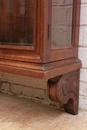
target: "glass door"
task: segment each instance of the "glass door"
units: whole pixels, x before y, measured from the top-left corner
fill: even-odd
[[[34,41],[35,31],[34,29],[35,25],[35,0],[0,0],[0,44],[3,45],[18,45],[29,46],[33,45]]]

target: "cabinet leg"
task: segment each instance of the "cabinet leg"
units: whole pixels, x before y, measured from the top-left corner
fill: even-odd
[[[47,91],[48,89],[48,95],[51,100],[59,103],[63,105],[66,112],[70,113],[75,115],[78,114],[78,110],[79,94],[79,70],[72,72],[56,77],[48,80]]]
[[[75,115],[78,114],[78,98],[77,101],[72,99],[70,99],[67,104],[64,105],[64,108],[66,112],[70,113]]]

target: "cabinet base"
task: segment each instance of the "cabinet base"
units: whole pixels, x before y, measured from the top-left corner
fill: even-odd
[[[78,110],[79,94],[79,70],[78,70],[62,75],[59,76],[48,80],[47,90],[49,98],[53,101],[57,102],[63,105],[66,112],[70,113],[75,115],[78,114]]]

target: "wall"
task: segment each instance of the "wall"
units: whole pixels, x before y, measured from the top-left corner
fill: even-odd
[[[21,97],[23,97],[31,99],[35,99],[41,101],[45,101],[43,102],[48,103],[55,104],[49,100],[47,96],[46,89],[46,81],[35,80],[31,78],[18,76],[9,74],[1,73],[0,74],[0,81],[1,91],[5,93],[11,94]],[[82,62],[82,66],[80,78],[80,96],[79,107],[83,109],[87,109],[87,0],[81,0],[81,15],[80,26],[80,30],[79,47],[79,58],[80,58]],[[64,0],[59,1],[61,2]],[[56,0],[53,1],[56,2]]]
[[[80,26],[80,31],[79,46],[79,58],[80,58],[82,62],[82,66],[80,78],[80,108],[82,108],[87,109],[87,0],[81,0],[81,11]]]
[[[0,73],[0,89],[2,93],[3,91],[3,93],[12,95],[17,96],[22,98],[26,98],[32,100],[34,100],[46,103],[47,104],[49,104],[58,106],[60,105],[49,100],[48,96],[47,95],[47,81],[43,80],[35,79],[28,77],[15,75],[6,73]]]

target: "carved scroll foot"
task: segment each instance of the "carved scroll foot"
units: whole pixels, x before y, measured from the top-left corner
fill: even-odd
[[[72,99],[70,99],[67,104],[64,105],[64,108],[66,112],[70,113],[75,115],[78,114],[78,100],[76,101]]]
[[[59,76],[55,78],[51,79],[48,80],[48,95],[51,100],[59,103],[63,105],[66,112],[73,114],[76,114],[74,115],[78,114],[78,108],[79,92],[79,70],[72,72]]]

